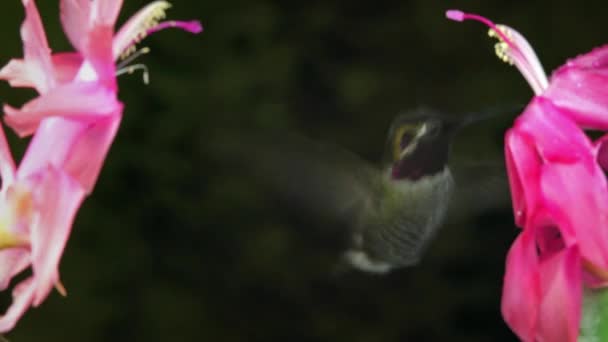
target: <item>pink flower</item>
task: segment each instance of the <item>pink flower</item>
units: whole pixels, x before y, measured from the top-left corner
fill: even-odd
[[[61,19],[65,32],[78,52],[51,54],[37,9],[33,0],[22,0],[27,15],[21,29],[21,34],[24,44],[24,59],[12,59],[0,72],[0,79],[6,79],[12,86],[34,87],[42,95],[26,103],[20,110],[5,105],[6,121],[20,136],[27,136],[38,130],[31,143],[36,147],[30,150],[45,154],[53,150],[52,164],[64,167],[65,171],[80,182],[88,192],[92,191],[105,157],[113,140],[121,119],[123,106],[116,97],[117,90],[116,75],[125,71],[116,69],[115,61],[122,55],[132,52],[136,43],[149,34],[168,27],[178,27],[198,34],[202,29],[199,22],[159,21],[170,6],[166,1],[155,1],[138,12],[114,35],[113,27],[122,4],[120,0],[93,1],[89,0],[61,0]],[[30,158],[30,163],[21,166],[30,170],[38,167],[37,158]]]
[[[513,244],[507,256],[502,302],[503,317],[517,335],[524,341],[576,341],[579,333],[583,287],[604,286],[608,284],[608,225],[608,186],[601,164],[602,159],[608,161],[603,143],[606,137],[594,143],[585,135],[583,128],[608,129],[608,47],[603,47],[571,60],[555,71],[549,81],[531,46],[518,32],[504,25],[497,25],[482,17],[457,11],[447,11],[447,17],[456,20],[474,19],[490,26],[490,34],[501,41],[495,46],[499,57],[517,67],[535,92],[535,96],[506,135],[505,150],[516,224],[524,228]]]
[[[116,70],[115,61],[123,54],[128,54],[145,35],[169,27],[176,27],[199,33],[201,29],[199,22],[158,22],[169,5],[166,1],[156,1],[143,8],[115,34],[113,29],[122,1],[118,0],[61,0],[61,19],[65,31],[77,52],[51,54],[37,9],[33,0],[22,0],[27,15],[20,30],[24,46],[24,59],[12,59],[0,72],[0,79],[5,79],[13,86],[35,88],[40,95],[18,109],[8,106],[4,107],[6,122],[21,136],[34,135],[23,159],[17,170],[0,125],[0,174],[2,181],[0,192],[0,290],[6,289],[12,277],[31,265],[34,275],[16,286],[13,292],[13,303],[5,315],[0,318],[0,333],[9,330],[30,306],[37,306],[47,297],[53,286],[64,292],[59,280],[58,265],[70,232],[73,220],[85,194],[91,192],[120,123],[123,106],[117,99],[116,75],[125,70]]]
[[[33,172],[26,172],[20,168],[16,170],[3,130],[0,125],[0,175],[2,179],[2,187],[0,191],[0,290],[6,289],[13,277],[31,265],[33,272],[32,276],[18,284],[13,291],[13,303],[4,316],[0,317],[0,332],[5,332],[13,328],[16,322],[31,305],[38,306],[48,295],[54,286],[61,292],[65,292],[60,282],[58,269],[59,261],[68,238],[75,215],[84,198],[85,192],[81,185],[62,170],[49,163]]]

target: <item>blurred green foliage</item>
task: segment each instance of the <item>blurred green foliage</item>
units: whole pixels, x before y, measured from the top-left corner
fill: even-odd
[[[12,341],[312,341],[509,341],[516,340],[501,320],[499,309],[504,257],[516,232],[508,208],[472,218],[463,224],[448,224],[419,266],[382,277],[351,274],[334,278],[328,273],[335,253],[317,232],[316,222],[281,203],[240,172],[215,161],[207,137],[228,134],[234,129],[290,130],[343,146],[371,160],[380,160],[387,126],[398,111],[423,104],[459,114],[500,105],[525,104],[532,93],[516,70],[496,60],[484,27],[474,23],[457,24],[444,19],[444,10],[454,8],[477,12],[516,28],[528,37],[549,71],[570,57],[606,42],[604,1],[582,3],[534,1],[517,3],[508,1],[305,1],[174,1],[169,18],[201,19],[206,31],[200,36],[165,30],[144,41],[153,51],[139,60],[150,67],[151,85],[145,86],[138,75],[120,77],[120,97],[125,104],[124,120],[95,190],[80,211],[61,265],[62,279],[70,294],[64,299],[54,292],[41,307],[29,311],[8,338]],[[479,160],[501,159],[503,131],[511,124],[514,116],[503,116],[467,129],[456,143],[455,157]],[[2,5],[0,64],[22,54],[18,31],[23,14],[19,0],[8,0]],[[54,51],[70,49],[59,24],[58,1],[37,1]],[[0,85],[1,102],[20,105],[34,93]],[[146,3],[142,1],[125,1],[121,22]],[[25,143],[10,135],[17,151],[22,151]]]

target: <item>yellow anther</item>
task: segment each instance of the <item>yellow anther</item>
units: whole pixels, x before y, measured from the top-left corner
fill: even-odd
[[[158,1],[151,4],[150,7],[150,11],[146,13],[146,17],[139,24],[137,31],[133,35],[133,39],[128,48],[120,55],[120,59],[123,59],[127,57],[135,51],[136,51],[135,45],[145,38],[147,35],[149,30],[158,25],[160,21],[166,17],[166,12],[171,6],[170,2],[162,1]]]
[[[513,65],[514,63],[510,55],[509,56],[509,51],[510,47],[494,29],[490,29],[488,32],[488,36],[496,39],[500,42],[495,43],[495,52],[498,58],[504,62]],[[510,30],[504,26],[500,25],[495,26],[506,36],[510,38],[511,34]]]

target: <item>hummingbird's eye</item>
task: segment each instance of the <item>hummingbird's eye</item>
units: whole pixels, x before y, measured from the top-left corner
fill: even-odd
[[[401,159],[403,154],[407,151],[411,150],[414,143],[417,138],[417,131],[416,127],[409,125],[403,125],[397,129],[393,136],[392,141],[392,152],[394,161]]]
[[[413,140],[414,138],[414,134],[412,134],[412,132],[405,131],[401,136],[400,145],[400,149],[403,150],[407,148]]]

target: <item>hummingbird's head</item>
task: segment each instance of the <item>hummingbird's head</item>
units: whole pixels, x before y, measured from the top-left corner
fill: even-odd
[[[417,180],[425,176],[430,176],[443,171],[447,164],[451,140],[454,133],[463,124],[462,119],[458,120],[440,114],[427,108],[420,108],[411,112],[398,116],[393,122],[389,131],[387,146],[387,153],[391,167],[391,175],[393,179],[400,179]]]

